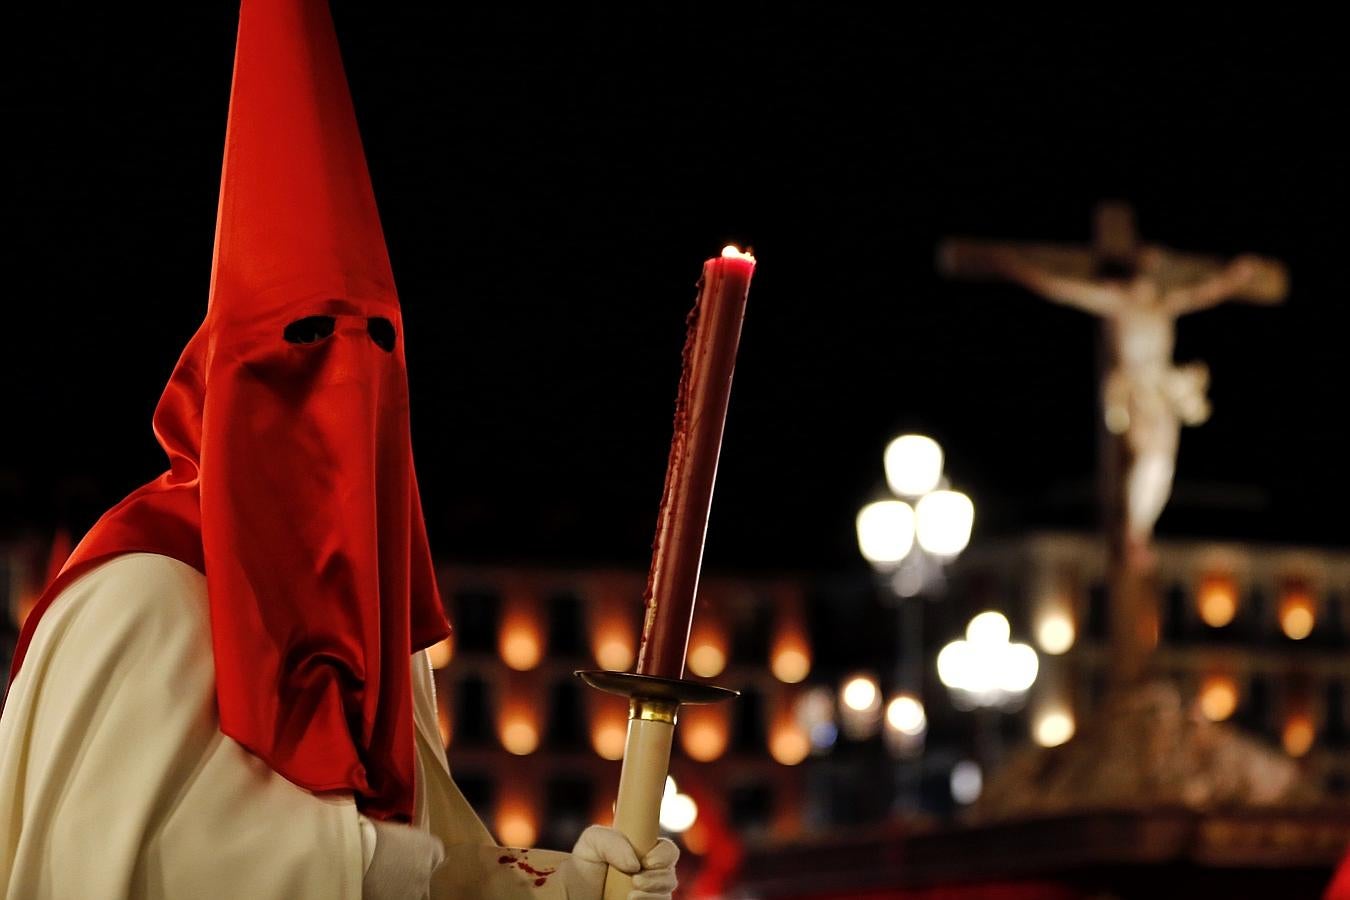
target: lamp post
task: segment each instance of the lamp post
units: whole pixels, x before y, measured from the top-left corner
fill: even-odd
[[[996,711],[1019,708],[1037,678],[1040,659],[1029,644],[1010,641],[1011,631],[1007,618],[999,612],[985,611],[973,617],[967,626],[964,639],[955,640],[944,646],[937,656],[938,677],[948,689],[957,709],[975,711],[977,718],[977,753],[985,772],[998,760],[1000,744]]]
[[[859,551],[876,572],[884,591],[898,607],[899,653],[895,676],[896,690],[884,704],[879,701],[866,712],[868,722],[881,721],[887,748],[900,759],[912,759],[922,752],[927,730],[927,716],[922,701],[922,594],[939,590],[943,583],[942,569],[964,550],[970,537],[975,509],[969,497],[950,488],[944,476],[944,454],[939,444],[927,436],[905,433],[890,442],[882,455],[888,494],[863,506],[855,519]],[[918,774],[907,767],[901,772],[911,804],[917,806]],[[849,697],[840,697],[847,708]]]

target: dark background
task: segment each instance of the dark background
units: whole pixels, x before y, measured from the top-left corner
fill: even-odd
[[[1090,527],[1095,442],[1094,325],[1089,317],[1033,299],[1015,288],[944,284],[932,269],[934,243],[946,233],[1080,241],[1088,239],[1091,206],[1105,196],[1134,202],[1145,238],[1196,252],[1266,252],[1290,264],[1294,293],[1284,308],[1227,307],[1182,321],[1177,358],[1207,360],[1213,372],[1213,420],[1183,434],[1177,493],[1159,532],[1345,545],[1350,484],[1343,470],[1346,159],[1344,58],[1329,23],[1143,14],[1078,21],[974,10],[890,20],[845,4],[577,9],[339,3],[333,7],[407,321],[415,444],[433,546],[447,558],[645,562],[667,452],[683,325],[701,262],[730,239],[752,245],[761,261],[751,294],[707,552],[714,569],[854,566],[853,513],[880,483],[880,450],[899,429],[923,428],[945,444],[951,476],[977,503],[976,539],[1033,526]],[[82,532],[102,510],[164,467],[149,426],[153,406],[178,354],[204,313],[236,17],[229,5],[197,3],[164,12],[127,5],[32,4],[5,12],[6,300],[0,346],[5,425],[0,443],[0,530]]]

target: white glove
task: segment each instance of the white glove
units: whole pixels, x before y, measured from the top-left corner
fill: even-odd
[[[628,900],[670,900],[677,883],[675,868],[679,855],[679,849],[669,839],[661,838],[640,862],[631,844],[622,834],[611,828],[593,825],[583,832],[568,858],[561,867],[568,900],[601,900],[607,869],[611,866],[633,877],[633,888]]]
[[[407,824],[373,821],[376,837],[373,856],[363,878],[362,889],[363,900],[428,900],[430,893],[430,881],[432,874],[445,858],[445,849],[441,841],[427,832]]]

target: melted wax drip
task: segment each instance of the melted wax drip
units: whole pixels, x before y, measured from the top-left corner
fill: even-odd
[[[555,873],[557,869],[537,869],[530,865],[525,858],[529,850],[522,850],[519,857],[509,854],[505,854],[499,857],[498,864],[503,865],[514,866],[526,874],[534,878],[533,883],[535,887],[542,887],[547,881],[548,877]]]
[[[644,659],[655,613],[654,594],[654,581],[656,573],[656,562],[660,557],[662,521],[668,513],[675,485],[675,477],[681,468],[677,463],[685,454],[688,435],[688,412],[696,335],[703,302],[704,277],[701,277],[696,286],[696,300],[686,319],[686,339],[682,353],[682,371],[677,393],[674,421],[674,434],[665,479],[656,532],[652,542],[653,562],[650,568],[643,598],[646,611],[638,653],[639,660]]]

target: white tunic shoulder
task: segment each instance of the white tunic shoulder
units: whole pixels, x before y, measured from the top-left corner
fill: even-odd
[[[189,566],[161,555],[140,553],[115,557],[74,581],[43,616],[0,719],[0,897],[29,900],[48,898],[278,898],[360,900],[362,857],[356,806],[350,796],[313,794],[290,783],[218,730],[214,701],[214,669],[204,577]]]
[[[134,552],[107,561],[76,580],[57,597],[37,628],[0,720],[0,897],[9,900],[65,900],[69,898],[159,900],[360,900],[364,865],[358,811],[350,795],[315,795],[287,781],[219,730],[215,707],[214,670],[205,577],[189,566],[162,555]],[[430,885],[433,900],[472,898],[558,900],[566,895],[558,869],[567,854],[541,850],[517,851],[500,848],[455,786],[439,739],[433,681],[426,653],[411,656],[417,754],[417,824],[443,840],[448,856]]]

